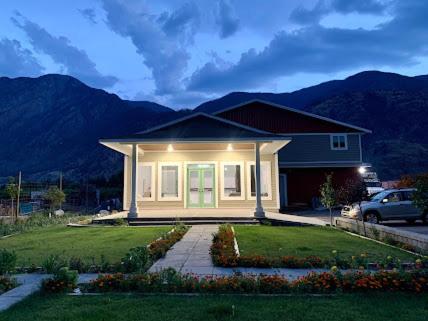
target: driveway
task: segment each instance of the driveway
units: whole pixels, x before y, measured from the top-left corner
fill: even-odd
[[[391,227],[421,234],[428,235],[428,225],[423,225],[421,221],[418,221],[414,224],[409,224],[405,221],[386,221],[379,224]],[[308,217],[317,218],[325,221],[329,223],[330,221],[329,212],[326,210],[307,210],[303,211],[288,212],[287,214]],[[340,216],[340,211],[333,211],[333,216]]]

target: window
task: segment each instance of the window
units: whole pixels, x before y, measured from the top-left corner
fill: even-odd
[[[403,201],[413,201],[413,196],[414,192],[412,191],[402,191],[402,195]]]
[[[388,202],[400,202],[401,200],[400,192],[393,192],[388,195],[387,195],[386,199],[388,199]]]
[[[177,201],[181,200],[181,163],[159,163],[159,177],[158,179],[159,183],[159,187],[158,192],[160,201]]]
[[[140,163],[138,170],[138,180],[137,184],[138,188],[138,197],[144,200],[153,201],[155,200],[154,189],[155,182],[154,171],[154,163]]]
[[[260,166],[261,172],[261,193],[262,199],[269,200],[273,199],[272,198],[271,175],[271,163],[268,161],[261,161],[261,168]],[[247,162],[248,166],[247,169],[249,177],[247,181],[248,187],[247,186],[248,192],[248,199],[255,199],[256,195],[255,171],[255,162]]]
[[[347,134],[338,134],[336,135],[330,135],[330,139],[331,147],[332,150],[347,150],[348,148]]]
[[[243,168],[243,162],[223,162],[221,165],[221,199],[226,200],[242,200],[245,198],[243,188],[244,177]]]

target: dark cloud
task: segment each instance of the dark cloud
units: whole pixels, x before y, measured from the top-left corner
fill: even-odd
[[[299,6],[291,12],[290,17],[290,21],[300,24],[304,25],[309,24],[318,23],[323,16],[330,12],[331,8],[327,6],[324,0],[319,0],[316,4],[312,9],[307,9],[303,6]]]
[[[192,39],[195,32],[199,24],[199,10],[195,3],[191,2],[190,3],[186,3],[171,13],[166,12],[159,17],[159,21],[162,25],[162,28],[165,33],[170,36],[183,36],[188,39]]]
[[[55,37],[37,24],[17,13],[16,18],[12,18],[12,20],[16,26],[22,29],[28,37],[34,49],[39,52],[42,52],[48,55],[57,63],[65,67],[66,69],[66,73],[79,79],[92,86],[104,88],[113,86],[118,80],[116,77],[103,75],[99,73],[94,62],[90,60],[85,51],[71,45],[69,39],[63,36]]]
[[[428,31],[428,24],[425,16],[428,11],[428,2],[423,0],[410,0],[397,3],[392,12],[394,18],[372,30],[354,29],[326,28],[317,24],[311,25],[292,32],[281,32],[276,35],[266,48],[258,52],[252,49],[243,54],[238,62],[230,67],[224,67],[212,62],[207,63],[190,77],[188,85],[188,90],[219,92],[260,87],[278,77],[289,76],[298,73],[329,73],[365,67],[403,66],[417,63],[415,57],[427,55],[426,35]]]
[[[42,73],[44,69],[33,55],[31,51],[22,47],[19,41],[3,38],[5,39],[0,40],[0,76],[16,77],[21,76],[38,76]]]
[[[240,21],[236,15],[234,10],[232,6],[228,1],[224,0],[220,0],[218,3],[218,8],[217,17],[216,21],[220,28],[220,38],[226,38],[234,34],[239,28]]]
[[[95,9],[91,8],[88,8],[84,9],[78,9],[78,10],[84,18],[85,18],[90,22],[94,24],[97,24]]]
[[[186,33],[187,39],[183,40],[182,36],[175,33],[177,29],[183,29],[195,14],[194,6],[186,4],[171,14],[164,14],[160,17],[149,13],[148,9],[140,1],[103,0],[103,7],[107,14],[107,22],[110,28],[115,32],[125,37],[129,37],[137,49],[137,53],[141,55],[144,59],[145,64],[152,72],[156,88],[156,93],[160,95],[168,94],[182,90],[181,81],[183,74],[187,67],[190,56],[185,45],[192,41],[193,33]]]
[[[350,13],[355,12],[363,14],[382,14],[391,2],[380,2],[376,0],[332,0],[332,8],[336,11],[340,13]]]

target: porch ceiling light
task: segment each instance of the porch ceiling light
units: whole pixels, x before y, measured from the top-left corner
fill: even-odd
[[[167,151],[170,152],[174,151],[174,149],[172,145],[173,144],[169,144],[167,148]]]
[[[227,147],[227,151],[233,151],[233,147],[232,144],[228,144]]]

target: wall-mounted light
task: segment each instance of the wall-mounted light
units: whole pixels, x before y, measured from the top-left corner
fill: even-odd
[[[358,168],[359,173],[361,174],[365,174],[367,170],[366,167],[361,166],[361,167]]]
[[[172,145],[173,144],[169,144],[167,148],[167,151],[170,152],[174,151],[174,149]]]
[[[232,144],[228,144],[227,147],[227,151],[233,151],[233,147]]]

